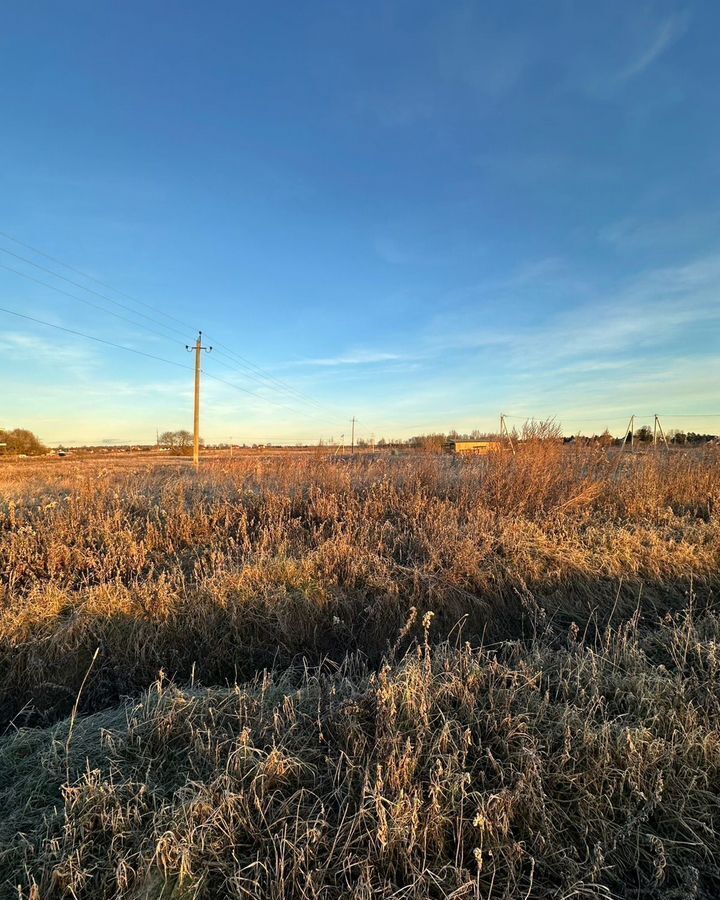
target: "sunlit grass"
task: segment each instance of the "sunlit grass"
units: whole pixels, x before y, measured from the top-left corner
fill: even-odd
[[[243,458],[195,472],[180,466],[123,468],[85,462],[0,468],[1,516],[0,709],[7,732],[0,745],[0,872],[7,897],[484,897],[714,897],[720,889],[715,815],[720,794],[720,635],[714,602],[720,580],[720,459],[713,449],[631,457],[539,441],[471,462],[432,456],[365,458]]]

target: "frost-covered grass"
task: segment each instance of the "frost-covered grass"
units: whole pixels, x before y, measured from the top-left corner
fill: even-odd
[[[83,461],[66,466],[0,468],[0,710],[5,730],[0,753],[0,896],[157,898],[272,897],[492,897],[716,897],[720,892],[717,832],[720,748],[717,591],[720,580],[720,460],[713,450],[626,457],[539,441],[469,463],[442,457],[240,459],[195,473],[183,467],[114,468]]]

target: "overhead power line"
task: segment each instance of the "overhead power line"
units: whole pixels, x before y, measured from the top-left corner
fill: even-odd
[[[5,307],[0,307],[0,311],[19,318],[72,335],[90,340],[110,347],[128,352],[177,367],[191,372],[193,367],[124,345],[77,330],[46,321]],[[272,399],[232,383],[210,373],[206,372],[206,377],[267,403],[279,405],[283,408],[302,415],[308,415],[305,411],[283,405]]]
[[[284,409],[288,409],[302,414],[317,417],[318,411],[301,409],[287,405],[287,401],[282,395],[278,395],[282,399],[276,400],[264,394],[255,394],[265,401],[279,406]],[[216,357],[215,362],[225,367],[233,373],[237,372],[246,378],[250,378],[262,387],[268,387],[272,390],[272,386],[266,384],[266,382],[259,378],[253,378],[251,374],[244,373],[236,366],[230,364],[222,359],[218,359],[217,347],[213,344],[214,354]],[[325,408],[319,406],[319,411],[325,415],[327,415]],[[208,376],[222,382],[222,379],[210,374]],[[290,400],[296,400],[294,396],[290,396]],[[223,382],[234,386],[231,382]],[[331,413],[335,414],[331,409]],[[337,425],[337,421],[333,420]]]
[[[123,321],[152,333],[170,341],[175,340],[168,335],[149,327],[143,323],[139,323],[123,315],[107,309],[85,298],[80,297],[65,290],[12,267],[0,263],[0,268],[24,278],[92,308],[97,309]],[[271,399],[250,391],[229,382],[222,382],[234,388],[271,403],[277,403]],[[264,383],[259,379],[254,379],[261,384]],[[78,331],[78,335],[83,334]],[[283,405],[283,408],[289,408]],[[215,379],[221,381],[223,379]]]
[[[172,326],[166,325],[158,320],[143,313],[133,309],[122,303],[80,283],[68,278],[29,259],[6,249],[0,246],[0,251],[13,257],[71,285],[94,295],[116,306],[155,323],[158,326],[174,332],[182,336],[185,334]]]
[[[91,301],[71,293],[65,290],[12,267],[0,263],[0,268],[4,269],[17,275],[90,307],[106,313],[120,320],[141,328],[170,341],[175,339],[142,323],[137,322],[125,316],[107,309]],[[245,392],[271,403],[276,403],[271,398],[249,391],[229,382],[222,382],[234,388]],[[255,379],[260,384],[264,383],[259,379]],[[234,369],[234,367],[228,366],[228,368]],[[215,379],[221,381],[223,379]],[[281,408],[289,408],[285,406]]]
[[[220,355],[232,360],[238,366],[253,374],[257,372],[257,377],[270,384],[302,400],[330,412],[334,415],[341,413],[311,397],[298,389],[271,375],[244,357],[219,342],[215,340],[215,347],[221,347]],[[222,353],[223,349],[227,352]]]
[[[266,396],[246,389],[204,370],[205,376],[217,382],[245,393],[261,400],[265,403],[269,403],[279,407],[278,408],[293,412],[308,417],[317,418],[317,413],[310,413],[308,411],[289,406],[281,401]],[[320,420],[327,424],[333,424],[337,427],[339,423],[328,420]]]
[[[17,238],[5,232],[0,231],[0,236],[53,262],[84,278],[110,290],[141,306],[158,313],[166,318],[172,320],[186,328],[192,329],[192,326],[176,317],[152,306],[146,302],[138,299],[95,277],[33,246],[23,242]]]
[[[118,313],[106,309],[98,304],[84,298],[79,297],[54,285],[48,283],[12,267],[0,263],[0,268],[20,276],[39,285],[50,289],[67,297],[75,300],[88,306],[104,312],[118,319],[129,323],[135,326],[146,330],[167,340],[175,340],[167,335],[148,326],[130,319]]]
[[[191,367],[182,364],[177,362],[142,351],[82,332],[78,330],[72,329],[39,319],[35,317],[6,308],[0,306],[0,311],[23,319],[73,335],[97,342],[111,347],[129,352],[184,369],[191,370]]]
[[[215,340],[216,347],[224,348],[227,353],[221,353],[239,366],[251,373],[253,380],[265,383],[273,389],[285,393],[295,400],[310,404],[333,415],[339,415],[337,411],[268,373],[258,366],[220,342]],[[95,277],[5,232],[0,231],[1,236],[69,270],[82,277],[125,297],[133,302],[182,325],[184,329],[196,330],[180,319],[130,295]],[[0,247],[1,251],[35,268],[98,297],[134,315],[139,316],[170,332],[185,337],[186,331],[182,331],[130,307],[104,294],[37,263],[4,247]],[[69,297],[92,306],[89,302],[37,279],[10,266],[3,266],[6,270],[64,294]],[[100,306],[94,305],[98,309],[118,318],[124,318]],[[147,327],[140,323],[132,322],[137,327]],[[160,332],[153,332],[164,337]]]

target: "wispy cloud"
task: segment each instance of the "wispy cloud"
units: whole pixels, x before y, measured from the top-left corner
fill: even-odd
[[[650,67],[662,54],[684,34],[687,29],[689,22],[687,15],[674,14],[657,23],[644,44],[639,47],[635,55],[617,75],[617,81],[626,81],[640,74]]]
[[[709,240],[714,240],[720,223],[720,214],[716,212],[688,212],[683,214],[661,218],[645,218],[628,217],[606,225],[597,232],[600,240],[622,251],[683,249],[686,253],[688,246],[697,246]]]
[[[363,119],[370,119],[381,126],[391,128],[400,128],[432,117],[436,110],[438,101],[433,91],[403,86],[386,86],[385,90],[372,92],[368,90],[361,91],[353,98],[352,103],[355,114]]]
[[[686,11],[678,10],[662,15],[654,3],[633,4],[624,4],[622,14],[609,16],[598,7],[599,19],[588,15],[574,22],[578,37],[574,47],[569,49],[565,64],[564,90],[573,94],[579,91],[593,99],[612,100],[623,98],[625,115],[636,116],[677,101],[681,96],[682,75],[666,66],[664,71],[655,71],[655,67],[685,34],[690,27],[691,17]],[[632,82],[651,72],[654,78],[652,92],[642,91],[633,98],[628,88]]]
[[[537,52],[536,46],[519,30],[499,28],[483,11],[483,7],[464,3],[448,6],[450,13],[437,30],[439,71],[450,81],[462,84],[477,94],[488,99],[497,99],[511,91],[520,81]]]
[[[697,346],[700,354],[699,339],[720,331],[720,254],[707,256],[681,265],[650,268],[611,290],[593,291],[586,285],[573,307],[514,324],[485,324],[485,307],[496,295],[505,299],[532,280],[533,273],[551,290],[553,277],[557,278],[560,291],[574,278],[565,265],[553,259],[521,267],[513,274],[483,286],[482,298],[474,309],[440,314],[404,339],[404,347],[354,348],[335,356],[300,360],[288,365],[321,371],[330,367],[347,373],[348,384],[366,376],[407,379],[407,383],[432,394],[436,403],[445,395],[456,396],[461,385],[513,383],[526,377],[540,384],[564,381],[579,395],[594,383],[608,382],[615,378],[637,381],[640,373],[659,358],[674,359],[684,346]]]
[[[393,77],[370,87],[365,87],[350,98],[350,109],[360,118],[369,119],[385,128],[402,128],[429,121],[453,103],[458,90],[479,104],[489,106],[505,96],[518,86],[532,61],[539,55],[538,45],[519,29],[503,27],[493,20],[493,16],[473,3],[462,2],[439,7],[440,12],[431,18],[425,28],[413,29],[413,37],[408,39],[405,27],[397,26],[403,37],[398,40],[410,40],[419,64],[410,67],[407,71],[393,72]]]
[[[682,265],[649,269],[605,295],[596,294],[568,311],[549,317],[542,323],[529,327],[489,330],[467,326],[459,333],[435,334],[435,349],[499,346],[505,348],[521,367],[530,367],[542,363],[549,367],[563,360],[574,359],[597,362],[610,354],[647,351],[668,341],[679,341],[688,328],[717,328],[720,323],[720,304],[718,300],[720,277],[720,255],[711,255]]]
[[[321,367],[350,366],[361,366],[398,361],[407,361],[416,357],[401,353],[358,349],[336,356],[305,359],[296,361],[288,364],[290,366],[317,366]]]
[[[574,186],[579,183],[595,182],[606,183],[617,179],[620,172],[619,168],[606,160],[593,159],[578,156],[562,150],[535,150],[504,149],[494,153],[487,152],[476,155],[475,161],[480,171],[491,178],[525,185],[536,186],[540,181],[551,179],[555,182]]]
[[[10,354],[17,354],[25,359],[29,359],[42,364],[49,364],[78,372],[85,372],[97,363],[97,355],[91,348],[60,342],[51,342],[32,334],[21,332],[3,331],[0,337],[0,350]]]

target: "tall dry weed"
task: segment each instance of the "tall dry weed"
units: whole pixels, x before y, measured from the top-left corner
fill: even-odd
[[[222,689],[181,689],[162,680],[132,704],[76,721],[68,759],[68,722],[43,731],[25,730],[0,742],[0,884],[0,897],[95,898],[315,898],[504,898],[712,898],[720,891],[718,804],[720,800],[720,668],[718,615],[688,610],[642,631],[638,616],[607,627],[588,642],[576,631],[544,630],[530,642],[482,648],[460,643],[431,646],[426,632],[404,658],[373,670],[350,656],[332,673],[300,668],[261,677],[249,684]]]
[[[691,585],[701,605],[712,604],[720,569],[720,526],[716,513],[720,487],[718,453],[701,451],[625,456],[539,439],[520,444],[516,454],[499,453],[469,462],[443,456],[360,458],[355,460],[251,458],[208,467],[197,476],[186,468],[159,467],[126,472],[82,462],[58,474],[10,482],[0,509],[0,719],[39,723],[70,711],[92,656],[99,647],[97,665],[80,701],[82,713],[101,709],[150,685],[161,668],[182,681],[193,673],[204,684],[222,684],[249,677],[263,667],[286,666],[302,655],[313,663],[359,651],[376,662],[395,639],[412,608],[435,611],[434,633],[439,640],[461,621],[468,638],[511,639],[532,635],[537,613],[563,626],[575,621],[582,630],[600,628],[609,615],[629,616],[638,604],[644,617],[683,608]]]

